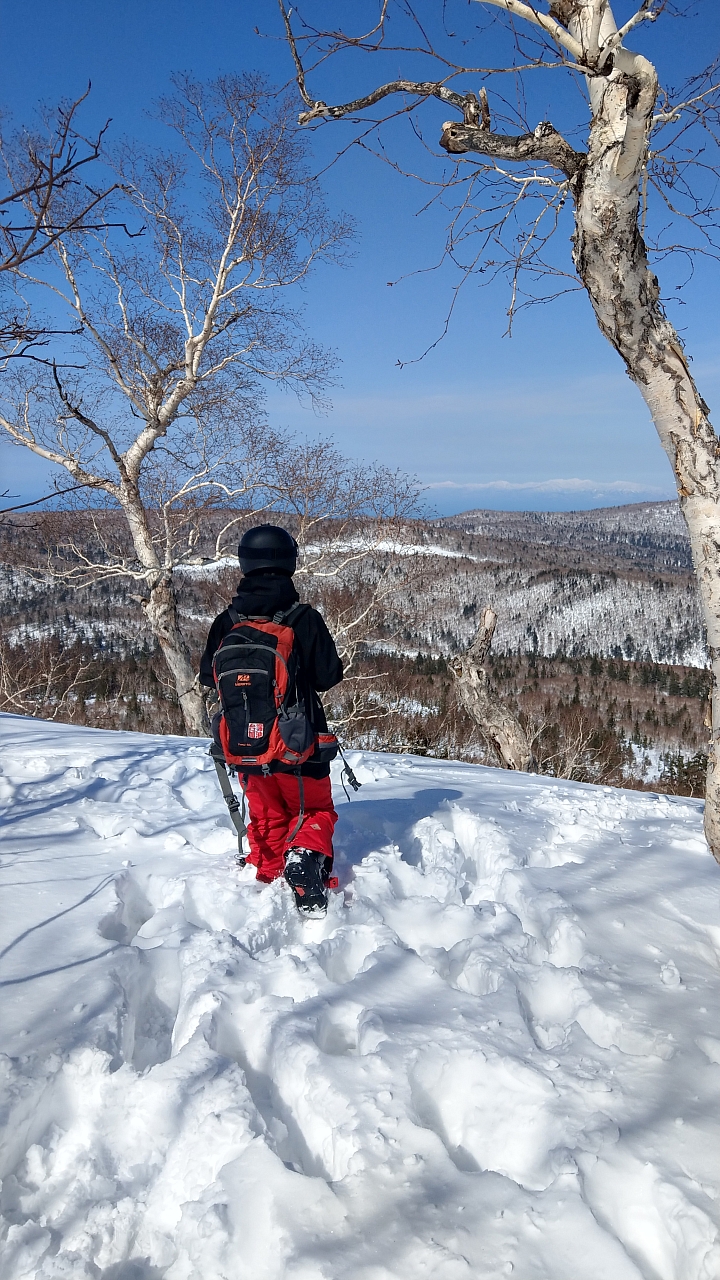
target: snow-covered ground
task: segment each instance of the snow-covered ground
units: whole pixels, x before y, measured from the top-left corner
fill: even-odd
[[[423,556],[466,560],[479,563],[485,562],[489,557],[480,557],[469,552],[433,543],[417,543],[395,540],[365,538],[337,539],[327,543],[306,543],[303,548],[304,559],[312,566],[313,559],[330,553],[335,556],[358,551],[373,552],[380,555],[391,554],[403,557]],[[178,564],[175,569],[176,574],[193,579],[213,578],[230,569],[238,570],[237,556],[222,556],[200,564]]]
[[[234,840],[203,742],[96,731],[2,716],[0,720],[2,830],[0,1004],[2,1114],[0,1268],[3,1280],[454,1280],[718,1280],[720,1268],[720,871],[703,844],[699,803],[400,756],[353,755],[364,788],[349,805],[337,786],[340,886],[325,921],[301,922],[282,882],[262,888],[233,863]]]

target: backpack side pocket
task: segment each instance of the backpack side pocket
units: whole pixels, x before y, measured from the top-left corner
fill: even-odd
[[[338,756],[339,748],[339,743],[337,738],[333,733],[318,733],[315,755],[319,762],[324,763],[329,763]]]

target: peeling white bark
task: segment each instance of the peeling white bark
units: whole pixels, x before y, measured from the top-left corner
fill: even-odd
[[[712,725],[706,795],[705,832],[713,854],[720,862],[720,584],[720,490],[717,467],[720,444],[710,422],[707,407],[694,384],[678,333],[662,311],[657,280],[650,268],[639,226],[640,183],[646,156],[647,140],[657,93],[655,68],[644,58],[618,48],[611,78],[593,84],[590,97],[594,107],[587,161],[576,189],[576,227],[574,258],[579,275],[588,291],[600,328],[624,360],[628,372],[644,398],[675,475],[680,504],[687,523],[706,629],[714,679]],[[607,7],[603,35],[613,15]],[[586,16],[590,5],[578,11]]]
[[[192,665],[190,652],[181,630],[178,617],[176,596],[171,571],[161,565],[147,523],[147,516],[138,493],[133,485],[126,483],[119,489],[117,496],[126,518],[138,560],[145,570],[149,594],[143,605],[148,624],[160,647],[174,683],[187,732],[197,736],[209,736],[210,729],[204,693]]]
[[[650,268],[639,224],[640,188],[658,87],[655,69],[647,59],[623,48],[611,7],[602,0],[555,0],[552,11],[566,22],[572,39],[582,48],[582,65],[606,71],[591,70],[586,77],[592,113],[587,156],[573,151],[550,124],[540,125],[533,133],[512,139],[495,135],[465,121],[445,124],[441,141],[449,152],[475,151],[508,159],[541,159],[567,174],[575,201],[574,262],[589,296],[601,331],[618,351],[647,405],[675,475],[679,500],[688,528],[713,670],[712,724],[705,807],[705,834],[714,856],[720,863],[720,485],[718,479],[719,441],[709,420],[709,412],[692,379],[681,340],[660,305],[658,281]],[[480,0],[511,10],[505,0]],[[640,20],[637,15],[623,30],[628,30]]]

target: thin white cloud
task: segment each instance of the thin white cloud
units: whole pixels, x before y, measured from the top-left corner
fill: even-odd
[[[440,420],[449,428],[476,429],[478,422],[486,422],[494,414],[502,414],[504,423],[517,417],[521,423],[549,416],[555,421],[597,419],[603,423],[611,413],[625,412],[634,420],[639,414],[649,421],[649,416],[623,371],[614,373],[604,372],[565,379],[559,388],[554,381],[546,385],[535,380],[531,386],[482,387],[482,389],[436,390],[431,384],[415,392],[401,392],[390,388],[371,395],[339,389],[333,396],[333,422],[360,422],[365,426],[383,429],[386,425],[431,423],[436,427]],[[300,402],[289,407],[286,393],[274,389],[269,395],[269,402],[282,419],[308,417],[308,409]]]
[[[612,492],[632,494],[665,494],[665,489],[626,480],[602,481],[576,478],[558,479],[539,481],[516,482],[505,480],[496,480],[484,482],[464,482],[447,480],[431,482],[423,486],[426,489],[447,489],[469,491],[524,491],[561,493],[566,492],[608,493]]]

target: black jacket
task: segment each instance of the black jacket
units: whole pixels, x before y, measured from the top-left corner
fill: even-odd
[[[343,679],[343,667],[333,640],[321,615],[309,605],[292,621],[305,687],[307,703],[315,729],[319,732],[327,732],[327,721],[318,693],[329,690]],[[291,578],[284,573],[267,569],[243,578],[231,603],[236,612],[243,615],[272,617],[276,612],[289,610],[299,597]],[[213,657],[222,639],[233,627],[229,612],[225,610],[213,621],[200,665],[200,684],[214,688],[212,668]],[[329,775],[329,766],[309,761],[302,768],[302,774],[321,777]]]

